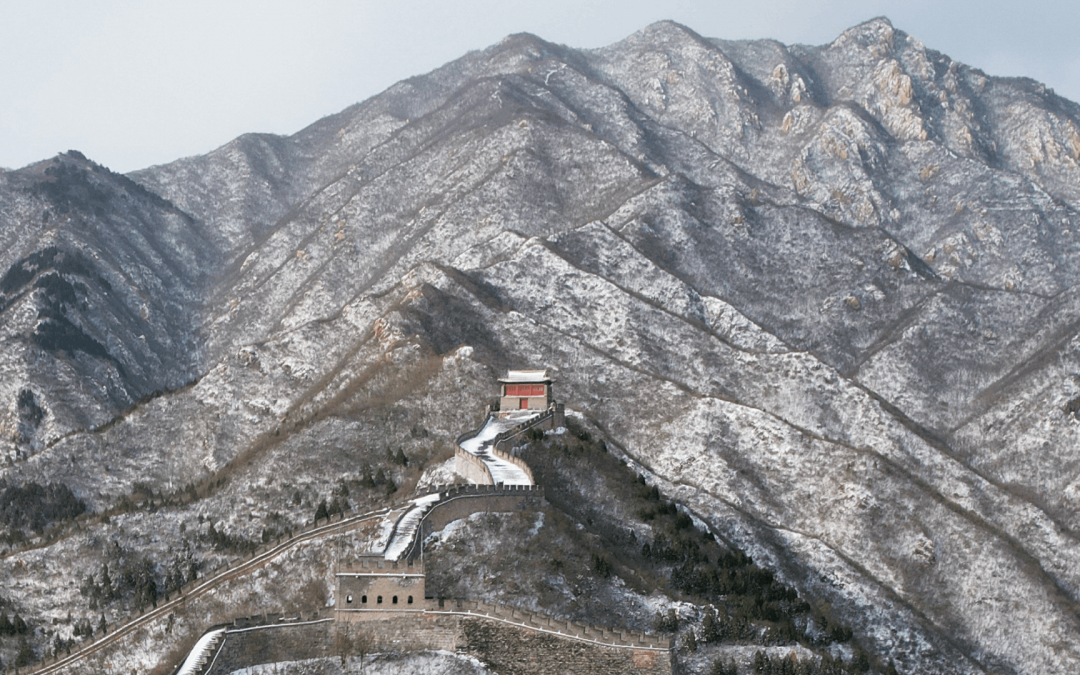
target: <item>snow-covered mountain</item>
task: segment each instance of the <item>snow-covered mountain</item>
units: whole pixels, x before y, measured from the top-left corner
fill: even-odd
[[[210,153],[120,177],[73,152],[0,176],[0,320],[5,482],[62,482],[95,511],[117,504],[137,483],[168,492],[227,474],[231,481],[197,511],[256,534],[297,489],[316,493],[392,445],[431,456],[477,422],[500,371],[511,366],[552,367],[559,398],[603,428],[610,441],[713,528],[809,597],[829,602],[872,650],[906,673],[1080,673],[1080,380],[1080,107],[1031,80],[993,78],[927,47],[877,18],[820,47],[707,39],[680,25],[660,22],[602,50],[576,50],[518,34],[322,120],[291,137],[248,135]],[[49,618],[80,599],[63,561],[99,550],[84,532],[0,560],[0,574],[14,575],[32,554],[46,583],[11,585],[6,598]],[[160,525],[161,547],[181,538],[171,525]]]

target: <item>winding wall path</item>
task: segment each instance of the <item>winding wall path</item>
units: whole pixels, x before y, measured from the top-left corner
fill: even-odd
[[[25,671],[39,675],[63,672],[89,656],[105,649],[142,627],[165,617],[171,612],[183,607],[186,603],[212,591],[224,583],[256,570],[296,545],[325,536],[345,532],[373,519],[385,517],[390,508],[329,522],[324,525],[316,526],[291,538],[263,550],[258,550],[254,556],[246,561],[218,572],[209,578],[193,582],[190,588],[182,589],[178,596],[152,610],[133,618],[104,637],[71,654],[51,663],[47,661],[36,669]]]
[[[458,438],[458,444],[462,449],[480,459],[486,466],[494,484],[515,485],[534,485],[532,477],[526,470],[513,462],[497,455],[494,448],[500,436],[541,416],[543,411],[522,411],[510,413],[508,417],[489,416],[484,425],[472,435]]]

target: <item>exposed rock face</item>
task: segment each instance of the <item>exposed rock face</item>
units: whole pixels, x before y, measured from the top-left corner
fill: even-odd
[[[560,399],[601,423],[626,452],[711,525],[809,595],[829,600],[876,652],[895,659],[902,673],[1080,672],[1080,375],[1080,303],[1073,290],[1080,276],[1080,108],[1029,80],[997,79],[952,61],[877,18],[820,47],[709,40],[673,23],[659,23],[603,50],[577,51],[522,34],[406,82],[289,137],[246,136],[210,154],[119,177],[72,155],[0,175],[4,351],[0,354],[8,452],[33,455],[5,469],[7,479],[62,480],[98,509],[139,481],[181,486],[242,456],[249,479],[274,471],[331,479],[330,469],[280,449],[300,435],[306,447],[332,447],[357,433],[369,444],[398,437],[386,405],[408,423],[451,437],[474,424],[493,375],[510,364],[555,368]],[[189,384],[131,408],[145,394]],[[119,415],[124,422],[89,432]]]

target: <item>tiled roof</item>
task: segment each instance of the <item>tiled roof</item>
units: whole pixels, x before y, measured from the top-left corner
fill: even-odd
[[[542,370],[509,370],[504,377],[499,379],[499,382],[508,383],[533,383],[548,382],[552,380],[547,369]]]

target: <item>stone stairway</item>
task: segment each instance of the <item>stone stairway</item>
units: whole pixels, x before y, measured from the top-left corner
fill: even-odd
[[[396,561],[410,549],[424,515],[444,496],[437,492],[411,500],[412,506],[399,517],[395,524],[383,555],[386,560]]]
[[[490,416],[482,427],[477,431],[458,438],[458,445],[466,452],[476,457],[485,464],[494,484],[515,485],[533,485],[533,479],[522,467],[495,454],[493,447],[497,439],[502,435],[524,424],[541,415],[539,411],[524,411],[512,413],[506,417]]]
[[[220,628],[207,631],[197,642],[174,675],[202,675],[210,665],[210,661],[221,645],[226,632],[225,628]]]

